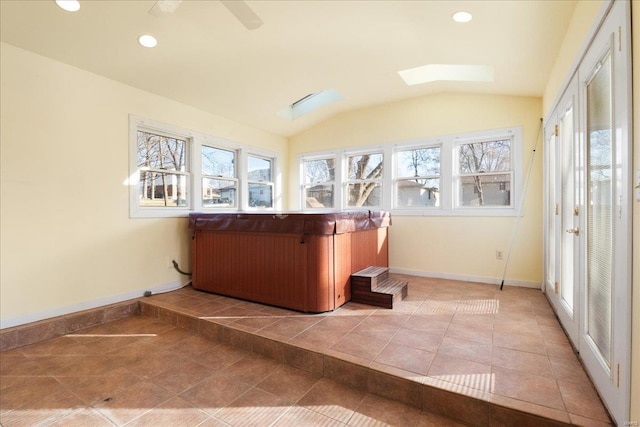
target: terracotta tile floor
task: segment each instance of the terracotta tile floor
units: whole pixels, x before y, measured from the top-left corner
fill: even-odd
[[[492,285],[393,275],[409,281],[409,296],[390,310],[350,303],[331,313],[310,315],[196,291],[190,287],[140,300],[148,307],[155,307],[157,318],[137,316],[0,354],[0,423],[4,426],[58,425],[63,426],[194,426],[369,425],[432,426],[462,425],[443,415],[458,417],[458,412],[471,412],[472,425],[520,425],[509,412],[536,414],[550,424],[606,425],[611,422],[545,298],[539,290],[506,287],[503,291]],[[281,357],[268,358],[245,349],[244,332],[264,341],[260,354],[279,351],[268,343],[280,342],[349,363],[349,368],[325,362],[323,376],[314,369],[301,370],[281,361]],[[328,370],[339,373],[335,377],[366,375],[352,366],[385,374],[369,377],[368,387],[351,387],[329,379]],[[224,325],[224,342],[204,338],[204,325]],[[478,404],[506,410],[489,410],[491,418],[472,418]],[[429,413],[415,407],[434,408]],[[464,400],[451,399],[452,392]],[[403,381],[396,389],[394,381]],[[347,384],[358,380],[347,378]]]

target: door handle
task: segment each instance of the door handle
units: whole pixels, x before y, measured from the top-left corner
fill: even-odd
[[[571,233],[576,235],[577,237],[579,234],[579,228],[577,227],[575,228],[571,228],[566,230],[567,233]]]

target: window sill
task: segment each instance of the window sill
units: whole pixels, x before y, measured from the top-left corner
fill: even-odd
[[[514,217],[518,216],[517,210],[514,208],[485,208],[481,209],[475,208],[446,209],[438,208],[430,208],[428,209],[392,209],[391,214],[395,216],[422,216],[445,217]]]

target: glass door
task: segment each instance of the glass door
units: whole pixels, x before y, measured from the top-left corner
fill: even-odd
[[[579,346],[580,355],[606,406],[619,425],[628,420],[630,392],[630,298],[631,232],[630,197],[631,193],[630,96],[631,92],[628,45],[628,2],[615,2],[606,19],[588,50],[579,68],[582,117],[581,127],[584,131],[582,146],[584,170],[578,190],[583,196],[585,213],[581,221],[585,236],[581,245],[580,263],[584,291]]]
[[[576,304],[579,287],[575,285],[580,273],[578,252],[580,237],[579,217],[581,213],[576,189],[579,173],[576,160],[579,146],[577,135],[578,80],[576,75],[558,104],[556,112],[548,122],[545,132],[547,176],[547,189],[548,205],[546,211],[547,216],[546,289],[549,298],[563,326],[574,346],[578,347],[578,319],[579,305]]]

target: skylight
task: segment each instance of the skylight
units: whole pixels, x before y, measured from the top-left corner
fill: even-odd
[[[410,69],[404,70],[398,72],[408,86],[439,81],[485,82],[494,82],[493,67],[484,65],[461,65],[439,64],[430,64]]]
[[[328,104],[339,101],[345,98],[333,88],[319,92],[310,94],[296,101],[278,112],[277,115],[284,118],[292,121],[312,112],[321,107]]]

